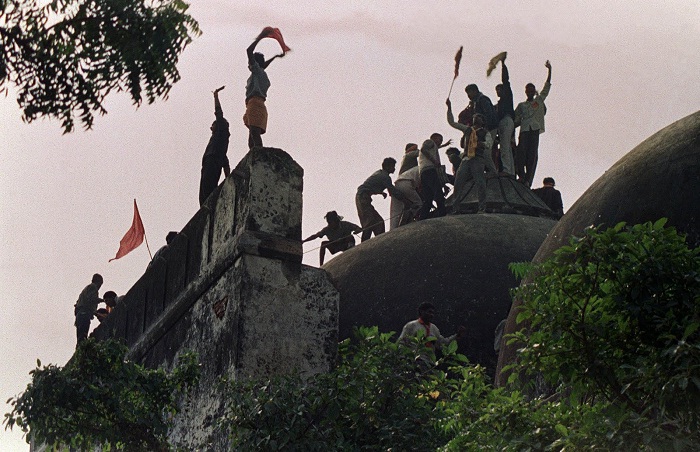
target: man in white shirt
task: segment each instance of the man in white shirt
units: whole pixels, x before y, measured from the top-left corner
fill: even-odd
[[[423,195],[423,203],[418,213],[418,218],[422,220],[428,218],[446,216],[446,211],[443,187],[440,182],[438,171],[442,171],[440,160],[439,149],[452,143],[450,139],[443,145],[443,136],[438,133],[433,133],[430,137],[430,139],[425,141],[421,147],[418,158],[418,165]],[[433,214],[429,214],[433,206],[433,201],[435,201],[437,208]]]
[[[516,151],[516,172],[521,182],[530,187],[533,181],[538,159],[539,135],[545,131],[544,117],[546,112],[545,100],[550,90],[551,84],[551,65],[548,59],[544,65],[548,70],[548,75],[542,90],[538,93],[533,83],[527,83],[525,90],[527,100],[518,104],[515,110],[515,127],[520,127],[519,142]]]

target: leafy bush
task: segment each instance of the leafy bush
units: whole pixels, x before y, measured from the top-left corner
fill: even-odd
[[[83,450],[89,450],[98,446],[130,450],[166,450],[168,446],[166,437],[172,416],[178,412],[178,398],[199,381],[199,368],[195,355],[190,353],[180,355],[178,366],[169,374],[162,369],[150,370],[126,359],[127,347],[115,341],[97,341],[89,339],[80,344],[71,360],[63,368],[53,365],[43,366],[37,361],[37,368],[30,372],[32,380],[22,395],[8,401],[14,408],[4,416],[6,428],[18,427],[31,434],[36,441],[51,446],[67,445]]]
[[[512,338],[522,341],[521,360],[511,367],[518,374],[538,375],[554,388],[553,393],[534,398],[514,387],[493,389],[483,368],[469,365],[453,344],[443,350],[443,358],[426,366],[424,359],[430,355],[419,336],[408,348],[393,343],[392,333],[379,334],[376,328],[359,328],[356,342],[342,342],[335,371],[306,380],[294,375],[264,382],[226,383],[230,405],[221,425],[230,431],[234,447],[241,450],[550,450],[697,450],[700,442],[697,424],[700,381],[699,331],[700,251],[688,249],[682,237],[662,221],[627,228],[623,223],[605,231],[591,229],[542,265],[514,264],[517,274],[531,279],[515,293],[525,304],[519,318],[532,324],[531,334],[519,333]]]
[[[640,417],[655,420],[662,429],[677,438],[680,432],[694,433],[696,441],[699,426],[700,385],[700,249],[690,249],[675,229],[665,227],[666,219],[628,227],[623,222],[606,230],[591,228],[580,238],[572,239],[569,245],[558,250],[551,259],[539,265],[519,264],[512,266],[517,275],[530,278],[530,282],[515,290],[514,295],[524,302],[517,321],[528,321],[531,327],[513,337],[523,343],[517,371],[540,375],[553,387],[566,388],[576,400],[613,403],[624,407]]]
[[[263,382],[228,383],[229,410],[221,424],[231,432],[233,444],[236,450],[404,450],[429,449],[446,442],[447,438],[437,426],[436,422],[443,414],[437,409],[447,378],[446,373],[424,364],[425,347],[417,337],[410,348],[396,344],[392,339],[394,333],[379,334],[376,327],[358,329],[356,342],[345,341],[340,344],[339,363],[335,370],[328,374],[318,375],[306,382],[300,376],[286,376]],[[465,357],[455,354],[455,344],[445,349],[446,356],[437,363],[443,365],[448,361],[466,361]]]

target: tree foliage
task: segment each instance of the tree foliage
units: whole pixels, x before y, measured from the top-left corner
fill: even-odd
[[[421,359],[428,354],[420,337],[408,348],[392,342],[392,334],[379,334],[376,328],[359,329],[356,341],[341,343],[338,365],[332,372],[305,380],[295,375],[262,382],[227,383],[229,406],[221,425],[230,432],[234,448],[242,450],[491,450],[498,451],[545,450],[697,450],[700,444],[697,424],[700,380],[698,324],[700,320],[700,251],[688,248],[682,237],[662,221],[627,228],[622,224],[604,231],[592,228],[542,265],[516,264],[517,275],[527,277],[529,282],[515,293],[525,304],[519,320],[528,319],[534,327],[531,335],[519,334],[516,338],[523,342],[522,359],[512,367],[516,373],[543,376],[554,389],[553,393],[532,397],[528,387],[493,388],[483,368],[469,364],[456,350],[456,344],[444,349],[441,359],[427,367]]]
[[[73,130],[76,115],[86,129],[92,126],[95,111],[104,115],[103,100],[112,91],[127,91],[135,105],[140,105],[144,98],[151,104],[158,97],[166,98],[171,86],[181,78],[176,67],[180,54],[199,32],[198,24],[187,12],[189,5],[182,0],[51,0],[47,2],[32,0],[0,0],[0,90],[7,89],[8,83],[18,87],[18,103],[23,112],[23,120],[30,122],[42,116],[60,119],[65,133]]]
[[[524,345],[520,352],[519,370],[540,375],[553,387],[566,388],[573,397],[594,402],[604,401],[627,408],[635,415],[658,421],[659,426],[675,435],[679,432],[694,432],[695,441],[700,424],[700,272],[700,248],[691,249],[675,229],[665,227],[666,219],[628,227],[623,222],[606,230],[591,228],[580,238],[572,239],[569,245],[559,249],[551,259],[539,265],[519,264],[514,266],[515,272],[531,281],[514,292],[523,303],[517,321],[528,321],[532,327],[515,335]]]
[[[446,439],[433,422],[441,415],[436,410],[439,389],[437,383],[445,373],[426,368],[420,360],[424,347],[410,348],[398,345],[391,340],[393,333],[379,334],[375,327],[359,329],[357,342],[344,341],[340,344],[338,365],[332,373],[319,375],[308,381],[294,375],[281,377],[263,382],[227,383],[228,410],[222,421],[222,427],[230,431],[235,450],[287,450],[291,451],[362,450],[428,450]],[[450,357],[456,357],[453,346]]]
[[[63,367],[53,365],[43,366],[38,362],[36,369],[31,372],[32,380],[22,395],[8,401],[13,407],[12,412],[5,414],[5,428],[19,427],[25,433],[29,432],[37,442],[53,446],[66,445],[89,451],[97,446],[129,450],[166,450],[168,446],[166,437],[172,416],[178,412],[178,399],[190,388],[198,382],[199,368],[194,355],[189,353],[180,355],[177,367],[169,374],[162,369],[150,370],[126,359],[127,348],[116,341],[97,342],[89,338],[79,346],[71,360]]]

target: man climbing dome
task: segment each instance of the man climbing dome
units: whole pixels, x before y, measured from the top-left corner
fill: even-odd
[[[391,176],[395,171],[396,163],[395,159],[388,157],[383,160],[382,168],[371,175],[358,187],[356,195],[356,206],[362,229],[361,241],[363,242],[371,238],[373,232],[376,237],[385,232],[384,220],[376,210],[372,204],[372,195],[382,195],[385,199],[387,195],[383,190],[387,190],[391,196],[403,201],[405,200],[401,192],[398,191],[392,183]]]
[[[272,61],[279,57],[283,57],[290,49],[285,44],[279,29],[266,26],[247,49],[248,67],[251,73],[246,83],[246,110],[242,120],[249,130],[248,146],[250,150],[256,146],[262,146],[262,135],[266,132],[268,115],[265,103],[270,83],[266,70]],[[262,39],[268,37],[278,40],[283,52],[267,60],[262,53],[254,52],[257,45]]]
[[[360,232],[362,230],[360,226],[347,221],[343,221],[343,217],[339,216],[336,211],[330,211],[324,216],[327,222],[327,226],[317,233],[310,236],[302,241],[302,243],[326,236],[329,239],[321,242],[319,261],[319,266],[322,266],[324,262],[326,249],[332,254],[345,251],[355,246],[355,239],[352,234]]]

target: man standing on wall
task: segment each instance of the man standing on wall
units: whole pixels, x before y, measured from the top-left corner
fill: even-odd
[[[548,59],[545,64],[548,71],[548,75],[542,90],[538,93],[533,83],[528,83],[525,88],[527,100],[518,104],[515,110],[515,127],[520,127],[519,140],[516,152],[516,171],[520,181],[530,187],[533,181],[538,159],[539,135],[545,131],[544,119],[546,111],[545,100],[550,90],[551,72],[551,65]]]
[[[103,277],[99,274],[94,274],[92,278],[92,282],[82,290],[76,303],[74,312],[76,318],[75,323],[77,335],[77,345],[87,338],[92,318],[93,318],[98,306],[102,301],[99,297],[98,292],[103,283]]]
[[[230,134],[228,121],[224,117],[218,95],[218,93],[226,87],[223,86],[213,91],[215,106],[215,120],[210,127],[212,134],[203,156],[200,184],[199,197],[200,207],[205,202],[208,197],[217,187],[222,169],[226,178],[230,173],[230,165],[226,154],[228,147]]]
[[[243,117],[244,123],[249,130],[248,144],[250,149],[256,146],[262,146],[262,135],[266,132],[268,116],[265,104],[270,83],[266,70],[272,61],[279,57],[283,57],[289,49],[284,42],[278,28],[266,27],[247,49],[248,67],[251,73],[246,83],[246,110]],[[276,39],[281,45],[283,53],[266,60],[262,53],[254,52],[257,45],[265,37]]]

